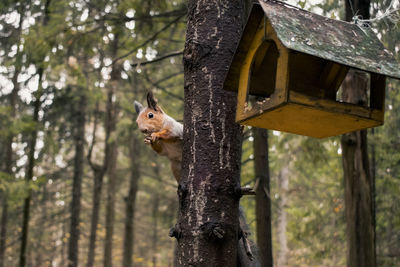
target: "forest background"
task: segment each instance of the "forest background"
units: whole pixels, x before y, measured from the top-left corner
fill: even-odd
[[[160,157],[143,144],[143,138],[135,123],[134,99],[145,103],[146,91],[152,90],[165,112],[181,122],[183,117],[183,67],[181,58],[185,40],[187,6],[185,1],[139,0],[52,0],[18,1],[5,0],[0,3],[0,186],[1,193],[0,244],[0,266],[18,266],[22,261],[28,266],[66,266],[69,260],[77,260],[81,266],[173,266],[175,240],[168,237],[168,230],[175,224],[178,207],[175,182],[166,159]],[[273,255],[277,266],[345,266],[346,250],[343,173],[341,159],[340,136],[320,140],[269,130],[269,162],[271,182]],[[400,261],[400,81],[389,79],[387,83],[385,125],[369,131],[369,150],[372,170],[376,183],[376,245],[378,266],[396,266]],[[399,59],[400,45],[400,23],[390,16],[372,23],[372,27],[386,47]],[[344,1],[324,0],[298,1],[287,2],[337,20],[344,17]],[[254,186],[253,131],[244,128],[241,185]],[[246,195],[241,201],[251,230],[255,233],[255,198]],[[387,0],[372,0],[371,17],[381,16],[393,1]]]

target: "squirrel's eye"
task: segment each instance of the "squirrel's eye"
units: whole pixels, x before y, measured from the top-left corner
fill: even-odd
[[[150,118],[150,119],[154,117],[154,114],[150,112],[149,114],[148,112],[148,118]]]

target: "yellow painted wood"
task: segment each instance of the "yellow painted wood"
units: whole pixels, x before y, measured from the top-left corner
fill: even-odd
[[[248,116],[245,115],[246,101],[248,93],[249,83],[249,79],[251,66],[253,62],[254,55],[264,40],[264,35],[265,35],[263,23],[261,23],[250,46],[246,57],[244,61],[240,71],[240,75],[238,93],[238,97],[236,115],[236,121],[240,121]]]
[[[340,119],[342,114],[346,114],[367,119],[371,119],[374,120],[379,121],[383,112],[379,110],[353,104],[342,102],[338,102],[330,100],[324,99],[320,99],[311,97],[292,91],[291,90],[289,98],[289,102],[311,107],[315,108],[317,113],[320,110],[326,110],[331,112],[339,114],[337,119]]]
[[[253,70],[251,71],[257,71],[259,68],[271,44],[270,42],[262,42],[258,48],[256,52],[256,57],[255,55],[253,66]]]
[[[323,138],[342,134],[348,132],[382,125],[382,122],[347,114],[341,114],[338,116],[339,113],[293,103],[289,103],[282,106],[264,113],[258,116],[242,121],[242,124],[262,128],[281,131],[308,136],[318,138]]]
[[[280,43],[278,38],[271,25],[267,21],[267,31],[264,27],[264,21],[262,21],[259,26],[254,38],[249,48],[247,55],[241,68],[240,75],[238,93],[238,98],[236,116],[236,121],[240,122],[242,120],[260,113],[260,110],[265,110],[278,105],[287,100],[288,76],[288,71],[289,51]],[[268,41],[274,41],[278,49],[280,55],[279,56],[277,64],[276,88],[277,88],[268,101],[264,101],[260,106],[251,110],[246,103],[250,81],[251,71],[256,53],[258,57],[264,57],[266,53],[257,53],[260,47]],[[257,60],[262,61],[262,58]]]
[[[328,63],[322,73],[322,77],[318,85],[330,91],[317,96],[310,96],[297,92],[295,88],[289,90],[289,75],[290,52],[279,40],[271,25],[266,21],[266,28],[262,20],[254,37],[240,71],[236,117],[236,121],[242,124],[263,128],[282,131],[319,138],[333,136],[357,130],[383,125],[383,110],[369,108],[347,103],[342,103],[335,101],[336,91],[347,73],[348,68],[335,63]],[[275,91],[263,101],[254,103],[252,107],[247,107],[247,100],[249,92],[252,68],[260,66],[271,45],[265,42],[274,42],[279,52],[276,69]]]
[[[281,101],[286,101],[288,96],[289,73],[289,50],[282,46],[280,42],[279,41],[277,47],[278,45],[279,56],[277,66],[276,81],[275,88],[275,93],[273,97],[275,97]]]

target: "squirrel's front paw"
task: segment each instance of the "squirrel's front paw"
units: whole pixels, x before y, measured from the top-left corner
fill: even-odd
[[[159,137],[155,134],[157,133],[152,133],[150,136],[152,142],[153,142],[157,141]]]
[[[150,136],[146,136],[144,139],[144,143],[147,144],[151,144],[152,142],[152,137]]]

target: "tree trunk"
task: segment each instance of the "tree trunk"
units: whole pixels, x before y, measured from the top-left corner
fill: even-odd
[[[182,174],[181,183],[178,190],[180,202],[179,220],[177,225],[172,232],[178,239],[178,266],[236,266],[238,241],[240,184],[241,133],[239,125],[235,123],[236,94],[223,90],[223,82],[234,51],[240,38],[242,26],[241,21],[244,12],[242,1],[206,1],[190,0],[188,6],[188,23],[184,56],[184,63],[185,75],[184,81],[185,101]]]
[[[40,62],[36,62],[38,66],[38,74],[39,78],[38,85],[38,89],[35,93],[35,97],[33,119],[35,126],[30,138],[29,143],[28,164],[26,174],[26,180],[28,187],[34,176],[35,156],[35,151],[36,147],[39,122],[39,114],[41,107],[41,99],[40,99],[43,94],[42,81],[44,71],[43,62],[39,61]],[[20,260],[19,265],[21,267],[26,267],[26,251],[28,240],[29,229],[30,209],[30,205],[32,194],[31,190],[28,188],[28,195],[24,201],[21,240]],[[51,0],[47,0],[45,1],[42,25],[46,26],[50,17],[50,11],[49,7],[51,3]]]
[[[374,233],[373,221],[372,188],[372,179],[368,161],[367,140],[367,130],[344,134],[341,139],[343,168],[344,172],[345,188],[345,205],[347,232],[347,266],[371,267],[375,266]],[[364,73],[360,73],[352,71],[346,78],[342,86],[344,97],[344,101],[354,103],[366,102],[366,92],[368,81]]]
[[[104,176],[107,168],[109,156],[110,156],[108,142],[110,135],[110,129],[108,126],[108,119],[106,119],[104,124],[105,128],[104,152],[103,164],[100,166],[93,162],[92,161],[92,155],[93,149],[96,143],[97,122],[98,108],[98,103],[96,103],[96,108],[94,116],[94,124],[92,136],[92,142],[89,148],[88,156],[87,157],[89,164],[92,169],[94,177],[93,193],[92,198],[92,205],[91,224],[90,228],[89,249],[88,254],[87,267],[93,267],[94,263],[95,253],[97,234],[97,228],[99,220],[101,201],[103,182]]]
[[[7,232],[8,212],[8,197],[6,193],[7,192],[2,192],[2,197],[1,195],[2,201],[2,213],[1,222],[0,241],[0,267],[4,267],[5,258],[6,240]]]
[[[97,101],[94,116],[94,122],[91,145],[90,145],[87,158],[89,164],[93,172],[94,178],[94,182],[92,200],[92,210],[90,231],[89,246],[88,256],[87,263],[86,267],[93,267],[94,265],[95,252],[96,248],[97,230],[99,219],[100,214],[101,200],[103,185],[104,176],[107,170],[108,165],[108,161],[110,157],[109,144],[108,144],[110,137],[111,131],[110,126],[110,113],[107,113],[106,117],[104,121],[105,134],[104,147],[104,156],[102,165],[98,165],[92,161],[92,155],[93,149],[96,143],[96,136],[98,120],[99,108],[99,104]],[[100,62],[103,62],[103,53],[100,53]],[[99,72],[97,77],[101,78],[101,72]]]
[[[155,267],[157,266],[157,262],[158,240],[158,214],[159,202],[159,198],[158,194],[154,194],[152,215],[153,219],[153,229],[152,244],[153,256],[152,261],[153,267]]]
[[[287,196],[289,185],[289,166],[288,168],[289,162],[287,155],[285,161],[284,161],[279,174],[279,184],[280,200],[279,204],[278,225],[278,236],[279,250],[277,264],[278,267],[283,267],[288,265],[288,254],[287,237],[286,233],[287,229],[287,213],[285,210],[288,200]]]
[[[132,267],[133,265],[132,258],[134,250],[134,224],[135,210],[136,196],[138,189],[138,183],[140,176],[140,166],[139,162],[140,156],[140,148],[137,140],[132,131],[131,138],[130,150],[131,170],[131,177],[129,191],[128,196],[126,200],[126,210],[125,229],[124,242],[123,263],[123,267]]]
[[[94,267],[94,261],[96,248],[97,230],[99,219],[100,214],[101,200],[103,185],[104,176],[107,170],[108,165],[109,151],[109,147],[108,142],[110,137],[110,133],[109,120],[107,116],[104,122],[105,133],[104,148],[104,156],[102,165],[100,166],[92,162],[92,152],[94,147],[96,143],[96,137],[99,108],[99,104],[97,101],[96,108],[94,114],[94,125],[92,137],[92,142],[89,148],[88,157],[87,155],[88,162],[93,172],[94,177],[94,183],[92,199],[92,210],[90,231],[89,246],[88,257],[86,267]],[[104,53],[99,46],[100,59],[100,65],[98,73],[98,80],[102,78],[101,70],[103,66]],[[103,20],[100,24],[101,31],[101,35],[103,35],[105,31]]]
[[[376,253],[376,145],[374,142],[371,147],[371,198],[372,204],[371,202],[372,208],[372,226],[374,231],[373,232],[374,247],[375,259],[375,265],[377,265]],[[374,136],[375,134],[375,130],[373,127],[371,130],[372,140],[375,140]]]
[[[105,225],[106,231],[105,243],[104,258],[104,267],[112,267],[112,250],[113,238],[115,215],[115,208],[114,210],[115,202],[115,197],[117,182],[116,170],[118,150],[117,149],[117,145],[114,140],[110,149],[110,158],[109,165],[107,173],[108,181],[107,195],[106,214],[106,221]]]
[[[28,163],[25,177],[27,186],[29,186],[29,184],[32,180],[34,175],[35,157],[35,151],[36,147],[39,122],[39,113],[41,105],[41,100],[40,100],[42,93],[41,85],[43,73],[43,68],[38,69],[39,79],[39,88],[36,93],[34,105],[33,122],[35,123],[35,127],[32,131],[29,142]],[[28,189],[28,196],[24,199],[23,214],[22,230],[21,235],[21,242],[20,257],[19,266],[22,267],[26,266],[26,250],[27,246],[29,229],[30,209],[30,205],[32,193],[30,189]]]
[[[2,206],[1,228],[0,231],[0,267],[4,266],[4,260],[6,245],[7,230],[8,218],[8,196],[7,192],[1,192]],[[21,67],[22,55],[20,52],[17,52],[15,65],[15,70],[12,79],[13,89],[9,96],[10,118],[15,118],[16,114],[16,108],[17,98],[20,87],[18,81],[18,77],[21,71]],[[14,134],[11,130],[7,137],[5,144],[5,153],[4,166],[3,168],[4,172],[10,175],[13,175],[12,167],[13,165],[13,152],[12,145],[14,138]],[[17,31],[17,35],[20,43],[20,38],[22,29],[22,25],[24,20],[25,14],[25,7],[21,6],[19,11],[20,15],[20,19]],[[10,125],[9,129],[12,129],[12,126]]]
[[[371,174],[369,163],[367,147],[367,131],[363,130],[342,135],[341,141],[343,166],[345,186],[345,202],[347,241],[347,266],[370,267],[376,266],[375,235],[373,205],[373,190],[374,186]],[[368,79],[365,73],[361,73],[356,71],[350,71],[343,83],[342,87],[343,95],[343,101],[360,105],[367,104],[367,95]],[[351,0],[352,5],[346,0],[346,20],[350,20],[353,15],[353,11],[360,15],[365,19],[369,18],[370,0]]]
[[[114,205],[115,207],[115,198],[117,183],[116,167],[117,165],[118,150],[115,133],[118,113],[116,103],[116,89],[120,73],[118,66],[115,63],[112,70],[110,83],[108,88],[107,107],[107,119],[109,126],[110,136],[114,136],[108,144],[109,148],[107,153],[111,153],[108,159],[107,175],[108,179],[107,190],[106,217],[106,233],[104,251],[104,267],[112,267],[112,250],[114,226],[115,212]],[[118,34],[116,34],[113,44],[112,58],[116,57],[118,46]]]
[[[97,227],[99,220],[99,216],[101,200],[101,196],[104,174],[103,169],[94,169],[94,184],[92,202],[92,208],[91,223],[89,243],[89,249],[88,254],[87,267],[92,267],[94,264],[95,249],[96,245],[97,233]]]
[[[35,250],[40,252],[36,253],[36,257],[35,260],[36,266],[43,266],[45,261],[50,258],[49,252],[47,248],[47,246],[42,246],[42,242],[44,238],[46,243],[47,241],[45,238],[49,236],[50,235],[43,234],[39,234],[39,236],[37,237]],[[47,185],[46,183],[43,187],[43,192],[41,201],[40,205],[41,209],[40,220],[39,225],[45,225],[48,219],[47,216],[48,212],[47,211],[47,202],[48,198]],[[45,260],[43,260],[43,257],[45,257]]]
[[[78,246],[80,234],[80,229],[79,225],[80,221],[81,199],[81,193],[83,173],[84,154],[85,132],[85,127],[86,105],[87,100],[86,96],[84,91],[81,95],[80,100],[78,104],[76,118],[76,126],[74,140],[75,138],[75,149],[74,166],[73,185],[72,192],[71,213],[70,234],[68,256],[68,267],[74,267],[78,266],[79,261],[78,260],[79,251]]]
[[[271,214],[270,183],[268,147],[268,134],[267,130],[261,129],[253,128],[254,142],[253,141],[254,159],[254,163],[256,182],[257,186],[256,191],[256,231],[258,248],[262,266],[265,267],[273,267],[272,245]]]

